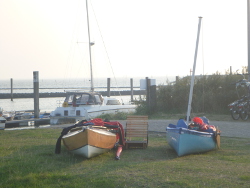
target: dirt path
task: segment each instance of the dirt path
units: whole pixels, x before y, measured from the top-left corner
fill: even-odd
[[[237,121],[231,120],[233,121],[210,121],[210,124],[215,126],[217,127],[218,126],[221,131],[221,136],[231,137],[235,137],[250,138],[250,122],[246,121],[248,122]],[[166,128],[170,123],[175,124],[176,124],[178,120],[149,120],[149,131],[164,132],[166,132]],[[54,128],[62,128],[70,126],[72,124],[65,124],[63,125],[52,125],[49,127]],[[124,120],[119,120],[120,123],[125,127],[126,127],[126,121]]]
[[[221,131],[221,136],[231,137],[235,137],[250,138],[250,122],[232,121],[210,121],[210,124],[213,125],[218,126],[218,127]],[[149,131],[166,132],[166,128],[170,123],[175,124],[176,124],[178,120],[149,120]],[[126,122],[124,121],[119,121],[124,127],[126,124]]]

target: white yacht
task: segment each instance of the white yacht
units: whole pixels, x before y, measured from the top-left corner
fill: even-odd
[[[91,119],[103,114],[113,114],[118,112],[131,113],[135,112],[136,106],[136,105],[129,104],[125,105],[121,103],[118,99],[114,98],[107,97],[103,97],[100,93],[94,92],[84,92],[76,91],[74,92],[68,92],[66,97],[64,101],[61,106],[56,108],[55,110],[51,112],[50,117],[50,123],[51,125],[68,123],[74,123],[79,120],[85,120]]]

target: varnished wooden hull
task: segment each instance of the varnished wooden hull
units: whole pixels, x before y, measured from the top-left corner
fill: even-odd
[[[82,129],[69,132],[68,134],[62,137],[63,141],[64,144],[68,151],[69,151],[75,154],[85,156],[83,157],[89,158],[93,157],[108,151],[113,148],[116,142],[116,134],[109,132],[104,129],[92,128],[87,127]]]

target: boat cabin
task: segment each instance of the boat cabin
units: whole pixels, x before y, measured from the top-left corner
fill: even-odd
[[[105,97],[104,100],[104,104],[107,105],[121,105],[121,103],[118,99],[114,98]]]
[[[71,92],[73,93],[68,93],[64,101],[63,106],[64,107],[72,106],[74,107],[78,107],[84,105],[121,105],[120,101],[119,100],[115,98],[103,97],[100,93],[82,92]]]
[[[86,92],[82,93],[75,92],[73,93],[68,93],[64,101],[63,105],[64,107],[68,106],[72,106],[76,107],[80,105],[101,105],[103,102],[103,98],[101,94],[97,93],[90,93]]]

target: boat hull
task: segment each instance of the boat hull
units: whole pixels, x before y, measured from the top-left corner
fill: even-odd
[[[106,97],[102,97],[100,93],[77,91],[72,92],[67,92],[67,95],[62,104],[63,105],[58,107],[50,113],[50,125],[59,124],[74,123],[78,121],[85,120],[89,120],[101,115],[106,114],[114,114],[120,112],[126,113],[130,113],[135,112],[136,105],[129,104],[125,105],[121,103],[118,99],[114,98]]]
[[[6,119],[4,117],[0,117],[0,130],[3,129],[1,130],[5,129],[5,127]]]
[[[175,150],[178,156],[181,156],[190,154],[206,152],[217,148],[216,141],[214,135],[214,133],[201,132],[199,131],[191,130],[184,128],[171,128],[167,127],[167,141],[171,147]]]
[[[70,107],[57,107],[55,111],[51,114],[50,119],[50,124],[52,125],[70,123],[74,123],[78,121],[92,119],[98,116],[105,114],[114,114],[120,112],[127,113],[131,113],[135,112],[136,106],[137,105],[108,105],[104,106],[98,105],[88,105],[90,106]]]
[[[83,156],[87,158],[90,158],[99,155],[108,151],[114,147],[116,143],[116,134],[110,132],[105,130],[106,129],[91,128],[87,127],[82,129],[69,132],[68,134],[62,137],[63,142],[68,151],[72,152],[71,153]]]

